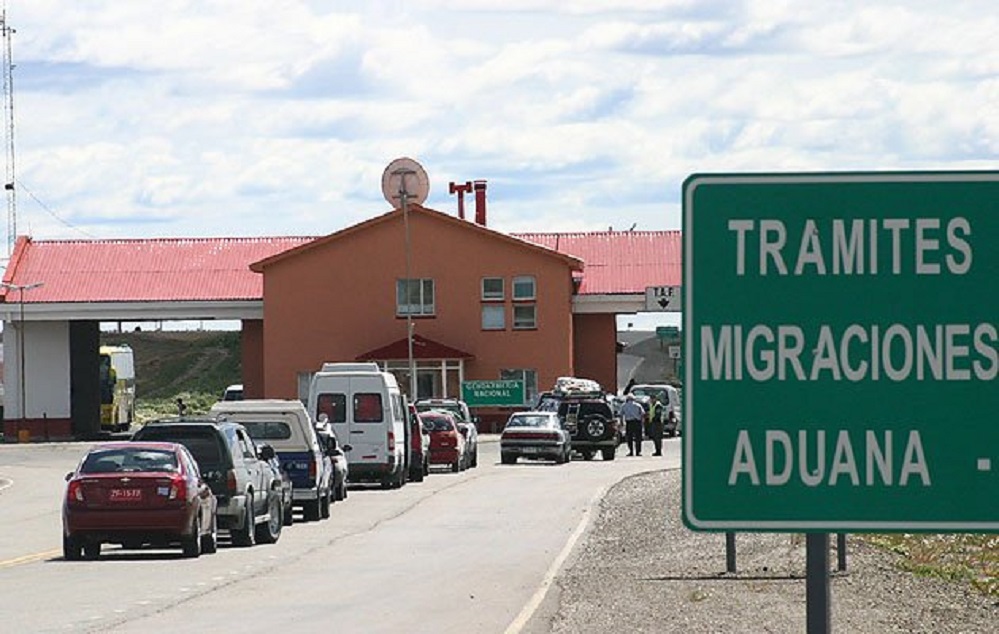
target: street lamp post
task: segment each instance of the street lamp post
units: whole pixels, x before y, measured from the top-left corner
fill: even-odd
[[[18,429],[18,441],[22,431],[26,426],[26,387],[25,364],[24,303],[24,292],[43,286],[42,281],[28,284],[16,284],[3,282],[2,287],[18,292],[19,315],[17,331],[19,362],[19,384],[20,400],[19,404],[20,422]]]

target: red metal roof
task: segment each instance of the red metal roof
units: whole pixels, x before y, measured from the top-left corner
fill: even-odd
[[[472,359],[474,355],[432,340],[417,334],[413,334],[413,358],[427,360],[450,359]],[[379,360],[397,360],[409,358],[409,345],[406,337],[384,346],[359,355],[356,360],[360,361]]]
[[[56,302],[109,302],[258,300],[263,296],[263,277],[249,269],[249,264],[315,239],[308,237],[129,239],[78,241],[36,241],[26,237],[19,237],[3,279],[5,283],[23,285],[41,282],[42,286],[23,292],[25,303]],[[7,301],[18,301],[18,291],[0,288],[0,297]]]
[[[580,270],[584,264],[579,259],[568,253],[555,250],[539,243],[522,240],[511,234],[506,234],[476,223],[464,220],[452,215],[414,204],[408,207],[409,214],[421,214],[440,221],[454,224],[466,230],[488,234],[494,239],[515,244],[519,247],[541,253],[548,257],[556,258],[564,262],[573,270]],[[390,211],[315,240],[296,249],[276,254],[262,261],[253,263],[251,269],[261,273],[268,266],[304,251],[322,246],[340,239],[345,236],[362,231],[378,224],[402,218],[403,212],[399,207]]]
[[[579,294],[644,294],[647,286],[680,286],[682,278],[682,243],[680,230],[668,231],[639,231],[572,233],[517,233],[512,235],[523,240],[532,242],[560,252],[572,255],[584,261],[584,267]]]
[[[346,231],[361,230],[374,222],[386,221],[392,212],[324,237],[192,238],[40,241],[19,237],[2,281],[20,286],[40,282],[44,285],[24,292],[24,303],[261,300],[263,295],[263,277],[250,269],[251,264],[260,270],[280,254],[321,241],[335,239]],[[646,231],[574,233],[519,233],[506,235],[488,229],[501,239],[524,241],[529,248],[541,248],[565,258],[571,269],[583,262],[579,295],[643,294],[648,286],[681,286],[682,243],[680,231]],[[0,301],[17,301],[16,292],[0,287]],[[420,208],[433,216],[450,216]],[[487,230],[468,222],[477,230]]]

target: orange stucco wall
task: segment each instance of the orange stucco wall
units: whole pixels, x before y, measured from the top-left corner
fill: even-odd
[[[264,398],[263,322],[259,320],[244,320],[242,324],[241,339],[241,360],[242,378],[245,398]]]
[[[478,230],[468,221],[443,219],[432,214],[410,213],[410,278],[432,278],[435,283],[436,316],[429,318],[414,318],[415,333],[474,355],[465,365],[465,380],[498,378],[502,368],[536,369],[540,388],[545,390],[559,376],[573,373],[573,322],[571,312],[571,269],[566,261]],[[396,280],[406,277],[405,229],[401,213],[338,236],[268,265],[264,271],[264,396],[291,399],[298,395],[297,374],[316,370],[326,361],[352,361],[359,355],[406,337],[406,319],[396,317]],[[512,277],[532,274],[536,279],[537,330],[512,331]],[[484,276],[505,278],[506,331],[481,330],[481,280]]]
[[[578,314],[573,317],[574,327],[574,336],[573,340],[575,363],[575,370],[578,376],[594,379],[599,382],[606,392],[617,392],[616,318],[615,314]]]

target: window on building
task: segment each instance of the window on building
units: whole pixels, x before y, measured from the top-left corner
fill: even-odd
[[[502,277],[487,277],[482,279],[482,290],[481,299],[484,301],[499,301],[504,299],[504,281]]]
[[[513,306],[513,329],[537,329],[536,308],[535,304],[517,304]]]
[[[524,382],[525,396],[525,401],[524,405],[530,406],[536,402],[538,397],[537,380],[537,371],[530,369],[501,369],[500,374],[500,380],[519,380]]]
[[[505,306],[502,304],[482,304],[482,330],[505,330]]]
[[[534,276],[518,276],[513,278],[512,287],[512,296],[514,301],[531,300],[536,299],[536,284]]]
[[[426,316],[435,314],[435,303],[434,280],[430,279],[398,279],[397,284],[397,315],[404,316],[409,315]]]

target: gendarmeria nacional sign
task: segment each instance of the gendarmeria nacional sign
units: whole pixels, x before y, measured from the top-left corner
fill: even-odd
[[[684,260],[684,520],[690,528],[707,530],[999,532],[999,173],[922,173],[739,174],[690,176],[683,186]]]

